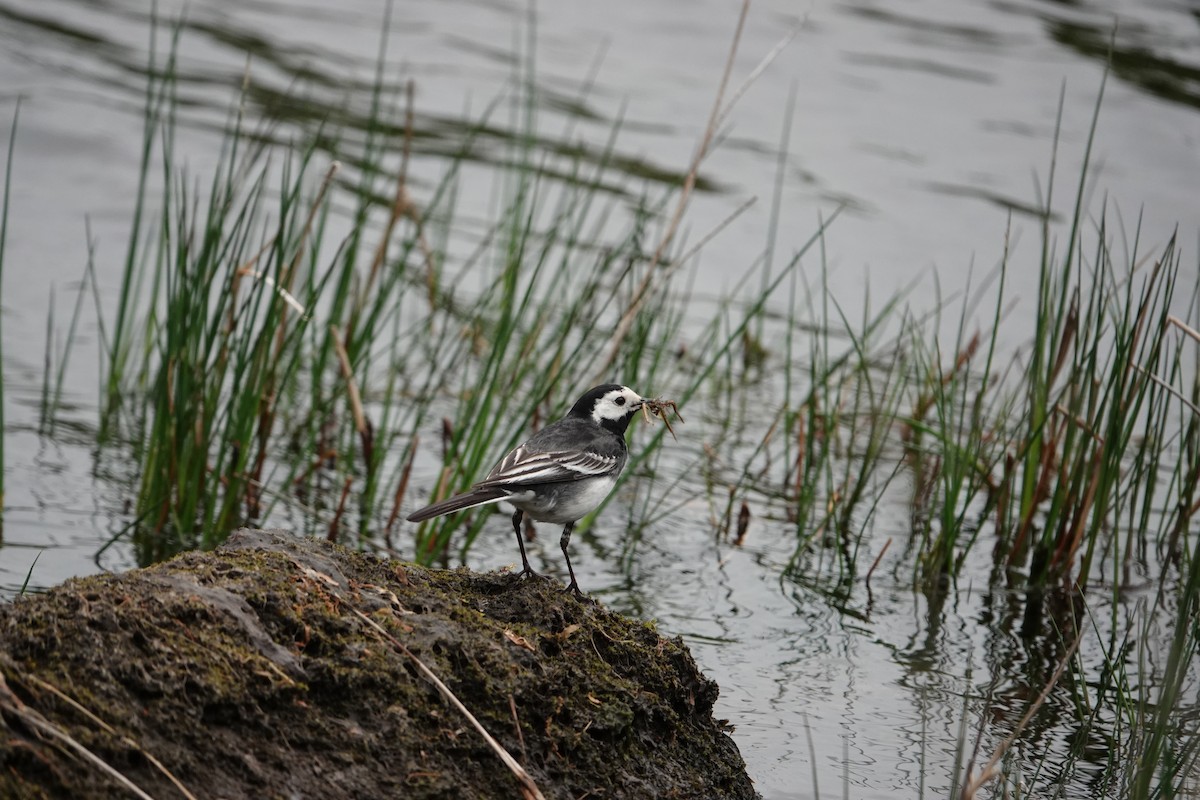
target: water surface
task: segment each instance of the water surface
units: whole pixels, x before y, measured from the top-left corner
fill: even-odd
[[[1131,232],[1141,218],[1142,251],[1151,252],[1178,228],[1186,265],[1195,265],[1200,213],[1200,13],[1176,2],[849,2],[798,4],[774,0],[753,5],[735,62],[733,89],[784,39],[791,40],[744,92],[721,132],[722,145],[704,166],[685,230],[697,241],[753,197],[758,201],[706,245],[696,268],[698,293],[715,296],[732,287],[770,243],[780,261],[811,236],[819,219],[844,206],[825,243],[833,295],[855,314],[867,290],[878,302],[909,286],[917,307],[960,292],[999,261],[1011,225],[1013,315],[1032,314],[1038,235],[1057,132],[1056,225],[1069,215],[1108,55],[1113,53],[1089,171],[1089,211],[1118,213]],[[914,593],[903,570],[880,569],[869,605],[859,588],[847,604],[834,604],[823,587],[781,577],[796,542],[781,513],[757,513],[745,545],[736,548],[712,531],[706,504],[692,501],[644,531],[625,532],[621,498],[576,546],[579,580],[604,602],[683,636],[723,691],[717,714],[729,718],[759,790],[771,800],[848,792],[863,798],[946,794],[963,716],[975,726],[989,672],[1000,676],[996,717],[1017,717],[1058,654],[1050,637],[1021,640],[1013,598],[985,591],[987,566],[940,598]],[[621,127],[609,192],[630,199],[681,178],[707,119],[737,17],[731,3],[555,2],[529,7],[505,2],[343,2],[335,10],[318,3],[194,0],[185,9],[159,4],[160,18],[180,19],[181,156],[197,177],[217,163],[219,135],[244,80],[248,118],[274,120],[273,137],[301,143],[328,124],[352,132],[368,114],[385,25],[384,86],[398,98],[410,78],[416,87],[413,187],[431,187],[453,143],[490,102],[508,93],[531,29],[534,33],[540,148],[597,158],[618,119]],[[55,309],[51,348],[62,340],[92,242],[102,303],[115,296],[135,194],[151,17],[135,0],[0,0],[0,119],[9,121],[21,96],[3,293],[7,484],[0,590],[50,586],[75,574],[133,566],[134,556],[121,544],[94,556],[121,523],[126,499],[119,476],[105,475],[94,453],[98,328],[86,309],[67,379],[61,421],[52,437],[36,429],[48,314]],[[472,149],[465,181],[481,188],[504,157],[513,129],[501,113]],[[489,193],[461,197],[462,239],[450,243],[451,257],[470,251],[489,217]],[[472,567],[494,569],[514,561],[508,528],[499,520],[470,553]],[[908,536],[902,490],[874,521],[873,546]],[[557,573],[557,537],[543,537],[532,549],[540,568]],[[1037,739],[1050,748],[1065,748],[1067,728],[1048,728]],[[434,478],[430,463],[414,482],[426,492]]]

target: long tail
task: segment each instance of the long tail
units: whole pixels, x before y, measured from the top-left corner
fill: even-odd
[[[490,487],[473,489],[419,509],[408,516],[408,521],[418,522],[457,511],[467,508],[501,501],[510,496],[511,492],[500,488]]]

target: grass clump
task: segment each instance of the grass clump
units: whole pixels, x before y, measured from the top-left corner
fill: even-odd
[[[1197,293],[1173,236],[1148,254],[1138,229],[1127,236],[1110,228],[1106,215],[1086,217],[1086,181],[1080,178],[1065,244],[1057,244],[1051,227],[1053,182],[1046,196],[1032,310],[1014,320],[1009,242],[984,294],[966,294],[954,318],[940,297],[932,313],[908,308],[896,297],[875,315],[866,304],[856,323],[821,286],[811,293],[807,319],[775,320],[785,337],[804,335],[808,347],[797,348],[790,337],[766,359],[764,370],[781,369],[788,375],[781,397],[769,404],[751,401],[759,427],[736,415],[745,398],[730,390],[718,414],[736,420],[712,440],[722,458],[705,473],[714,514],[739,546],[752,515],[793,533],[779,572],[784,585],[813,588],[842,614],[871,619],[871,576],[877,569],[925,596],[931,637],[950,607],[974,591],[986,594],[986,614],[997,616],[1003,635],[985,637],[992,682],[1016,681],[1030,698],[1045,689],[1050,699],[1014,737],[1032,756],[1003,756],[1024,779],[1070,793],[1085,772],[1084,743],[1099,737],[1115,744],[1105,781],[1121,797],[1173,796],[1186,791],[1200,742],[1188,720],[1196,712],[1182,697],[1196,682],[1197,628],[1185,616],[1196,602],[1194,532],[1200,474]],[[1139,626],[1123,611],[1148,585],[1158,589]],[[907,510],[903,523],[879,519],[881,506]],[[1026,675],[1010,675],[1015,652],[1026,664]]]
[[[131,531],[141,562],[155,561],[187,547],[213,547],[234,527],[261,518],[267,467],[284,404],[300,371],[315,315],[308,311],[333,273],[316,265],[311,239],[327,207],[323,200],[333,169],[313,197],[307,197],[305,177],[313,151],[302,152],[274,170],[237,122],[226,142],[223,167],[213,177],[205,195],[175,163],[173,73],[170,60],[149,94],[140,185],[147,192],[156,142],[161,149],[161,207],[155,221],[144,220],[146,200],[139,197],[116,318],[106,338],[106,389],[101,428],[102,441],[127,443],[140,470]],[[278,181],[277,203],[268,209],[272,181]]]
[[[677,259],[684,250],[668,225],[652,254],[644,246],[671,196],[628,198],[605,191],[619,126],[601,153],[541,156],[529,145],[538,127],[533,96],[518,90],[508,102],[520,126],[497,177],[497,212],[476,250],[459,259],[447,258],[464,158],[501,103],[488,106],[423,202],[414,200],[407,174],[415,119],[411,88],[392,99],[377,90],[363,137],[325,131],[305,148],[270,148],[268,130],[250,130],[239,113],[231,117],[217,170],[205,186],[177,167],[174,43],[162,66],[149,71],[140,189],[115,317],[103,330],[105,376],[101,439],[109,453],[139,464],[134,504],[125,530],[144,564],[189,547],[212,548],[238,526],[282,518],[330,539],[391,547],[417,455],[443,464],[433,492],[438,497],[473,480],[530,429],[561,413],[582,387],[613,378],[686,402],[714,373],[799,260],[757,280],[761,289],[717,322],[692,333],[683,329],[691,298],[676,291]],[[409,555],[425,563],[445,557],[458,530],[466,552],[487,518],[480,512],[419,526]],[[350,218],[330,212],[333,196],[351,198]],[[532,57],[521,64],[513,85],[529,87]],[[638,458],[650,457],[662,439],[659,431]],[[688,341],[687,357],[674,357],[680,341]],[[684,188],[695,185],[699,157]]]

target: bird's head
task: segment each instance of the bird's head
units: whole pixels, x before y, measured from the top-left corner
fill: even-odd
[[[640,395],[630,388],[616,384],[605,384],[591,389],[578,399],[568,415],[588,419],[618,434],[624,434],[633,416],[638,412],[645,401]]]

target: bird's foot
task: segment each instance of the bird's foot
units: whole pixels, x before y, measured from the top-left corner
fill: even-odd
[[[564,592],[569,592],[574,594],[576,600],[583,602],[595,602],[581,591],[577,583],[573,580],[565,587]]]
[[[516,573],[517,577],[521,579],[539,579],[545,577],[541,574],[536,572],[526,563],[520,572]]]

